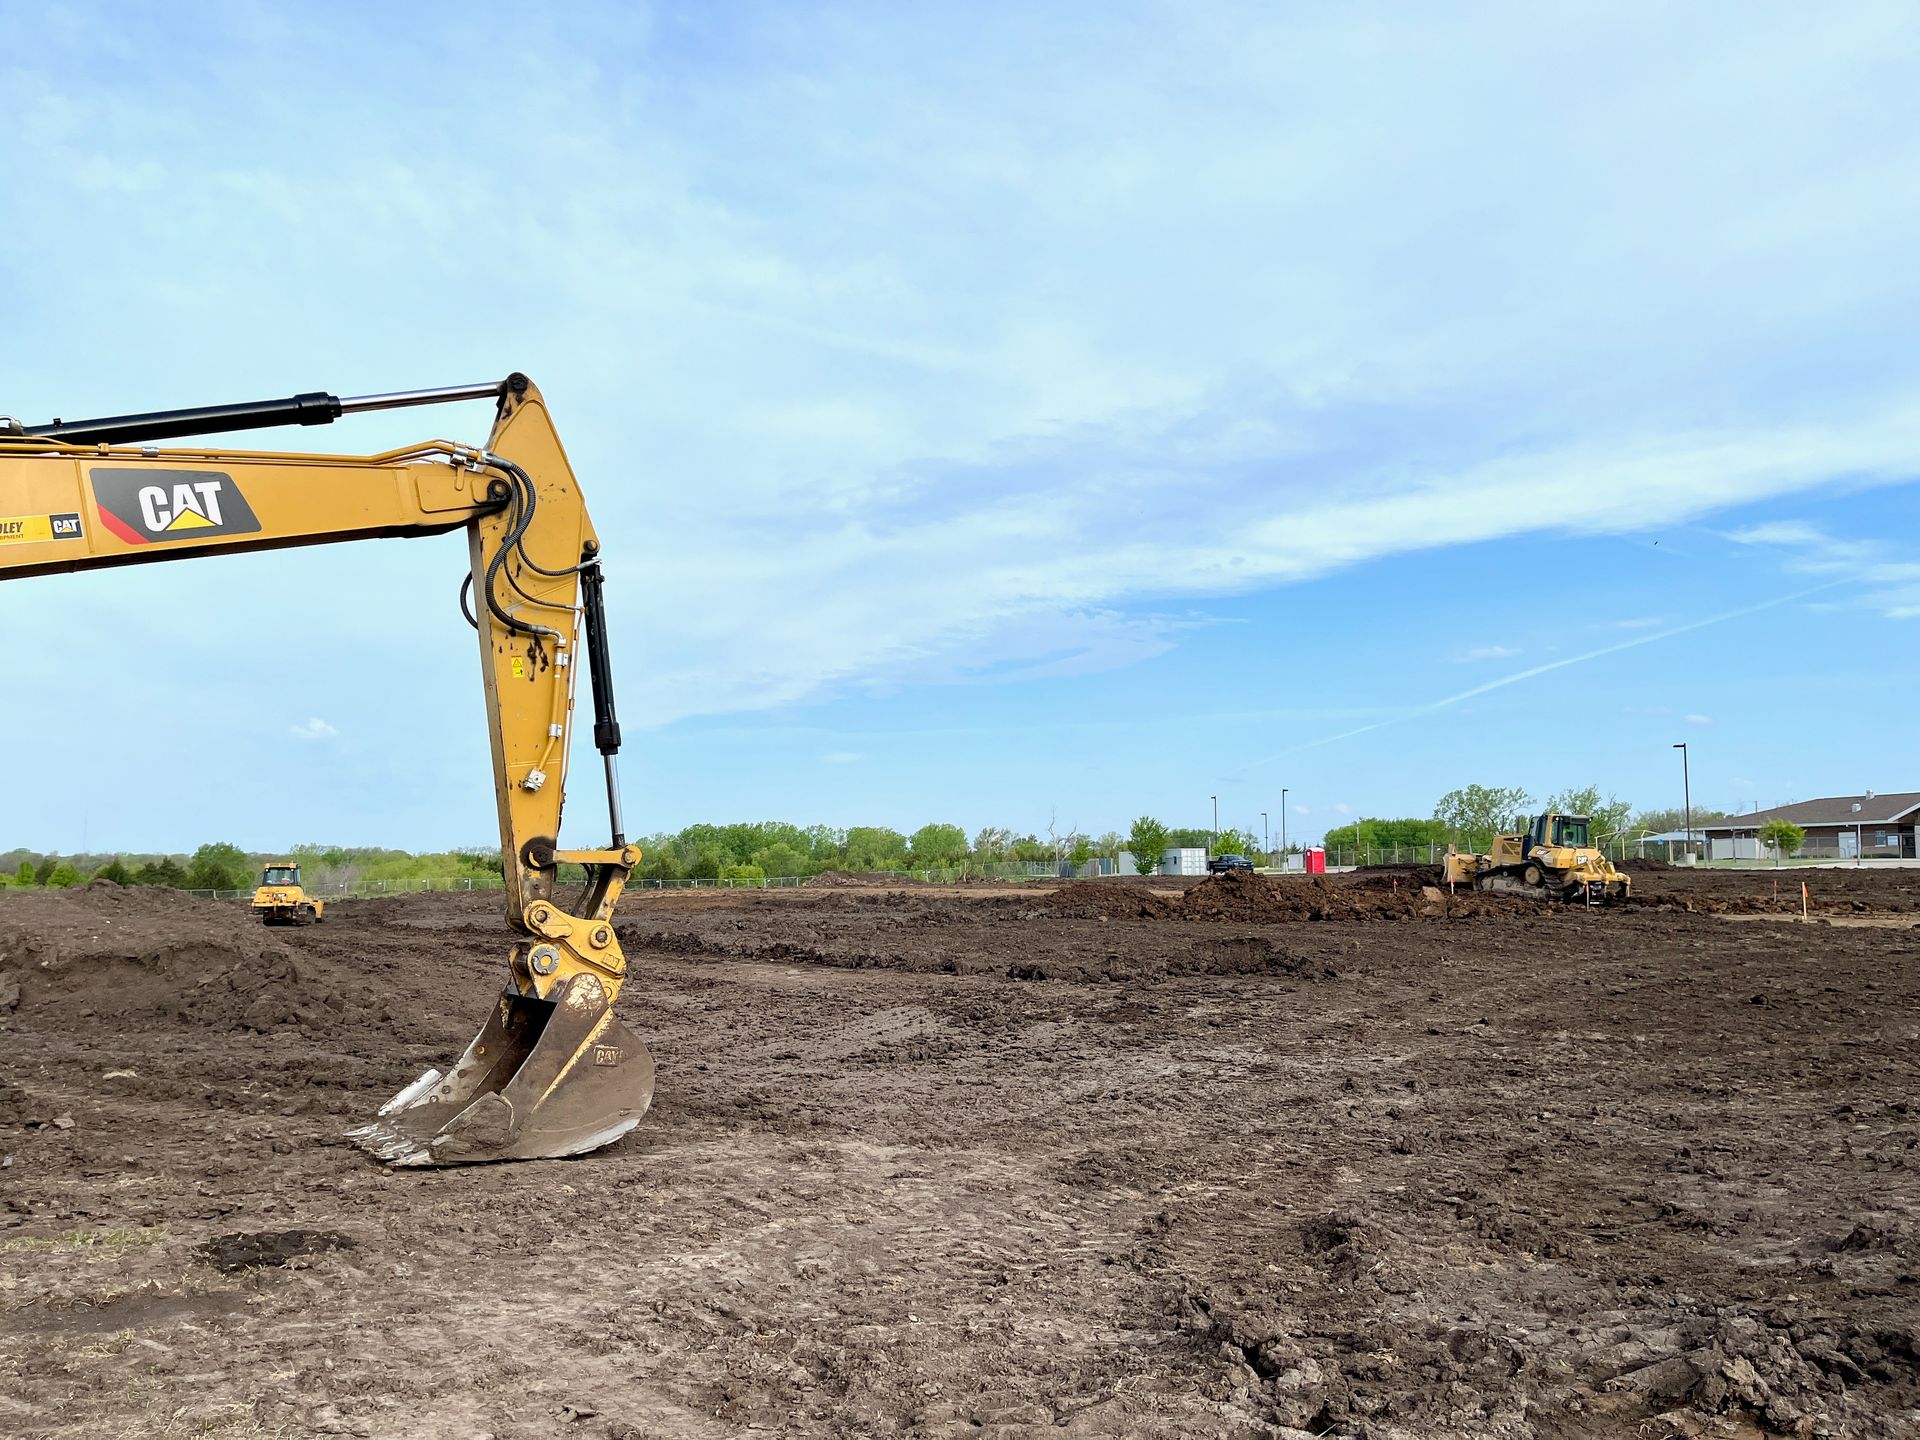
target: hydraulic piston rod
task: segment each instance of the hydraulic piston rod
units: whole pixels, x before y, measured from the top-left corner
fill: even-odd
[[[210,406],[23,426],[17,433],[75,444],[132,444],[180,437],[284,426],[326,425],[344,414],[482,399],[497,399],[512,381],[340,398],[325,392],[307,392],[280,399]]]

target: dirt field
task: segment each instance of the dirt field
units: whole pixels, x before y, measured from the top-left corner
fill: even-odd
[[[636,968],[621,1008],[661,1065],[656,1108],[633,1137],[579,1160],[395,1174],[340,1139],[403,1082],[459,1050],[503,977],[497,896],[341,903],[320,928],[265,931],[237,908],[114,887],[0,897],[0,1434],[24,1437],[212,1436],[587,1437],[779,1435],[1536,1437],[1920,1435],[1920,927],[1920,873],[1811,875],[1817,913],[1873,926],[1772,920],[1771,876],[1635,875],[1644,901],[1611,912],[1542,911],[1505,898],[1434,902],[1410,875],[1166,887],[1100,881],[1016,894],[864,886],[632,896],[619,926]]]

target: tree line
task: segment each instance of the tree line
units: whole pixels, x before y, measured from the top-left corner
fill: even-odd
[[[1169,848],[1193,848],[1258,857],[1274,855],[1249,831],[1168,826],[1143,814],[1123,833],[1114,829],[1095,835],[1050,823],[1043,834],[987,825],[970,836],[959,824],[931,822],[909,833],[882,826],[803,826],[781,821],[698,823],[641,839],[640,880],[803,878],[832,870],[879,872],[985,869],[1010,862],[1085,863],[1130,852],[1142,870],[1151,870]],[[479,883],[498,883],[500,856],[491,847],[420,853],[393,849],[302,844],[282,853],[251,854],[230,843],[212,842],[186,854],[60,856],[18,849],[0,856],[0,887],[63,888],[98,878],[124,885],[157,885],[189,890],[241,891],[256,885],[262,865],[281,859],[299,862],[308,888],[330,893],[356,886],[467,878]],[[1540,808],[1589,816],[1596,842],[1677,830],[1685,823],[1680,809],[1639,810],[1594,785],[1555,793],[1537,804],[1523,788],[1473,785],[1443,794],[1428,818],[1366,818],[1327,832],[1323,843],[1334,850],[1412,850],[1449,845],[1484,852],[1497,834],[1511,833],[1517,819]],[[1762,836],[1784,856],[1800,848],[1805,832],[1775,823]],[[1692,814],[1695,827],[1728,817],[1718,810],[1699,806]]]
[[[418,854],[394,849],[300,845],[284,852],[250,853],[231,843],[210,841],[188,854],[57,855],[19,849],[0,855],[0,889],[60,889],[99,879],[125,886],[160,886],[184,890],[237,891],[255,888],[264,865],[290,859],[302,865],[304,885],[312,889],[336,891],[361,882],[402,884],[415,880],[471,877],[497,881],[501,866],[498,852],[452,851]]]
[[[1630,843],[1639,835],[1676,832],[1686,827],[1687,813],[1680,807],[1636,810],[1632,804],[1593,785],[1566,789],[1536,801],[1523,787],[1473,785],[1447,792],[1436,803],[1431,818],[1365,819],[1328,831],[1323,841],[1329,849],[1355,850],[1414,849],[1452,845],[1475,852],[1486,852],[1496,836],[1525,828],[1531,815],[1542,811],[1588,817],[1595,844]],[[1804,841],[1804,831],[1784,822],[1772,822],[1765,831],[1778,831],[1768,843],[1785,842],[1780,854],[1792,854]],[[1730,818],[1725,811],[1696,805],[1690,814],[1694,829]]]

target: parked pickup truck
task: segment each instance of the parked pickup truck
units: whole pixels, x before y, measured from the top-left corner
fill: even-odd
[[[1249,858],[1236,854],[1224,854],[1208,859],[1207,868],[1209,873],[1216,874],[1234,871],[1252,873],[1255,867]]]

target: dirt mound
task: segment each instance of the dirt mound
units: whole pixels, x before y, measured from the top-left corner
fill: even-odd
[[[802,881],[802,888],[823,889],[852,889],[882,887],[919,886],[929,883],[920,878],[888,872],[854,872],[836,871],[823,871]]]
[[[1318,876],[1303,880],[1285,880],[1233,872],[1212,877],[1184,894],[1178,912],[1183,919],[1239,923],[1278,923],[1335,920],[1400,920],[1525,913],[1538,907],[1532,902],[1511,897],[1466,893],[1450,895],[1413,874],[1369,874],[1350,879]]]
[[[17,1024],[62,1029],[90,1022],[171,1018],[231,1029],[265,1030],[283,1024],[320,1026],[347,1015],[345,976],[295,953],[258,923],[243,906],[206,900],[161,887],[122,888],[107,881],[68,891],[12,893],[0,900],[0,1016],[13,1011]]]
[[[1143,884],[1109,880],[1076,880],[1061,885],[1044,897],[1026,913],[1049,918],[1080,919],[1154,919],[1177,918],[1182,914],[1180,897],[1155,891]]]

